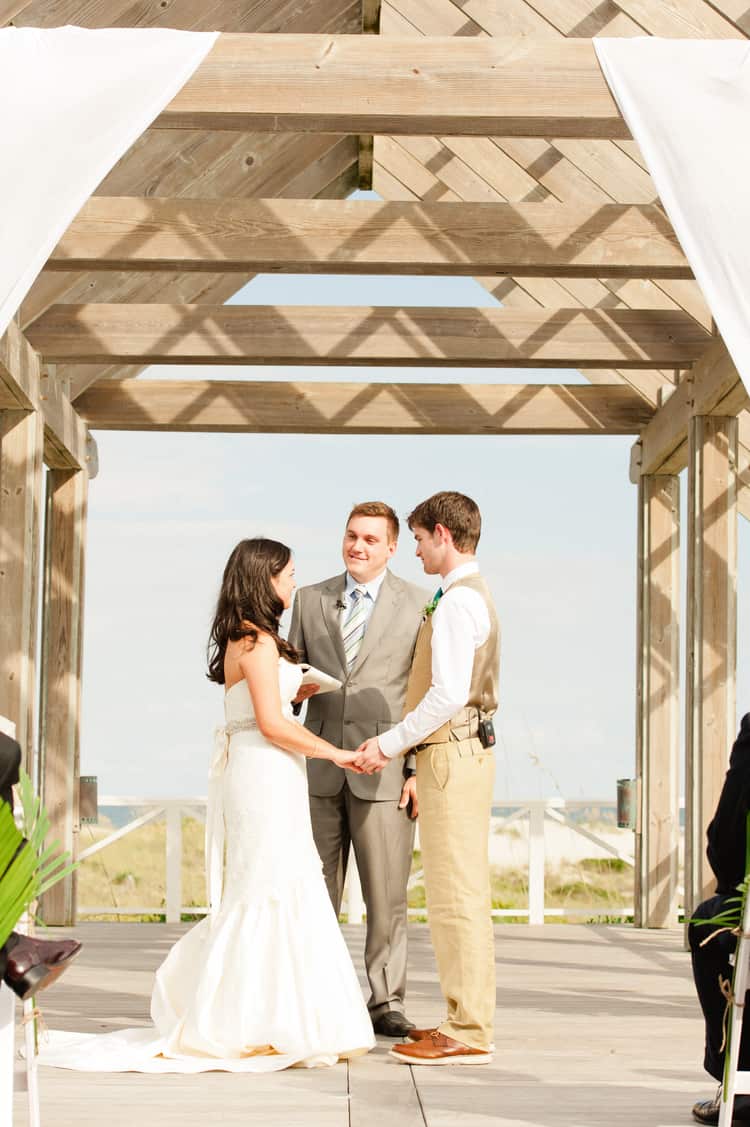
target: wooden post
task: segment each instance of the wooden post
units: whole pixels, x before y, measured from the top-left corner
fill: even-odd
[[[55,470],[48,471],[46,503],[40,736],[42,795],[50,817],[50,838],[75,857],[78,850],[79,824],[78,794],[83,592],[88,479],[86,470]],[[49,890],[42,899],[41,914],[47,924],[69,925],[75,921],[76,899],[75,872]]]
[[[165,918],[167,923],[179,923],[181,919],[182,895],[182,809],[178,802],[166,804],[166,879]]]
[[[528,871],[528,924],[533,925],[543,925],[545,921],[545,801],[537,801],[529,804]]]
[[[712,892],[715,882],[705,856],[705,832],[714,812],[724,778],[735,727],[736,703],[736,579],[737,543],[736,477],[738,424],[736,417],[696,416],[690,420],[688,435],[688,480],[686,742],[685,913],[688,919],[697,904]]]
[[[25,768],[34,779],[34,756],[37,642],[37,620],[40,512],[43,464],[43,422],[39,412],[0,411],[0,713],[15,723],[18,740],[24,750]]]
[[[639,480],[636,772],[640,782],[639,808],[635,836],[635,927],[664,927],[677,925],[678,838],[679,834],[678,761],[679,647],[679,477],[671,475],[643,475]]]

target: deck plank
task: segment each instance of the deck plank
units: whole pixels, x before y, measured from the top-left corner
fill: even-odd
[[[330,1069],[249,1076],[214,1073],[191,1076],[78,1073],[42,1068],[40,1075],[44,1127],[77,1127],[81,1122],[106,1123],[108,1127],[184,1127],[184,1123],[221,1123],[230,1127],[426,1127],[602,1127],[674,1127],[689,1122],[691,1102],[713,1088],[701,1071],[702,1025],[680,931],[635,931],[629,927],[570,925],[500,925],[496,927],[498,981],[497,1048],[493,1064],[474,1068],[408,1068],[388,1058],[389,1041],[383,1039],[368,1057]],[[151,975],[185,925],[84,923],[74,929],[85,945],[80,959],[41,1001],[49,1027],[93,1031],[147,1023]],[[409,1016],[421,1026],[440,1019],[442,1006],[427,926],[411,925]],[[362,980],[363,928],[343,929]],[[16,1127],[27,1127],[25,1094],[19,1089],[15,1099]]]

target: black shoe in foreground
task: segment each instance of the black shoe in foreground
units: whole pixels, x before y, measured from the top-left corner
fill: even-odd
[[[414,1023],[409,1020],[402,1012],[391,1010],[383,1013],[372,1020],[373,1028],[375,1033],[383,1036],[397,1038],[406,1037],[414,1027]]]
[[[17,995],[23,1001],[50,986],[67,968],[80,951],[81,943],[76,940],[43,940],[13,933],[7,943],[7,961],[4,977],[4,981]]]
[[[722,1092],[722,1086],[719,1085],[716,1095],[709,1099],[697,1102],[692,1109],[692,1116],[698,1123],[718,1126],[721,1106]],[[746,1095],[735,1096],[733,1123],[750,1121],[750,1097]]]

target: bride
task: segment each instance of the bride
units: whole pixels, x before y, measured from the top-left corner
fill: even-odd
[[[40,1055],[40,1063],[84,1070],[192,1072],[215,1069],[256,1072],[334,1064],[338,1059],[366,1053],[374,1044],[372,1028],[355,973],[328,896],[311,831],[304,757],[324,757],[346,767],[355,757],[305,730],[292,716],[291,703],[298,694],[302,675],[296,652],[279,634],[279,620],[295,589],[291,550],[274,540],[255,538],[241,541],[232,552],[225,569],[209,643],[209,679],[225,686],[226,727],[219,730],[210,770],[206,842],[210,913],[176,943],[157,972],[151,1002],[152,1027],[93,1036],[54,1033]]]

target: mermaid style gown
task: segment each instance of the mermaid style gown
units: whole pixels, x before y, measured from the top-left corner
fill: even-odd
[[[210,773],[207,828],[207,862],[210,914],[176,942],[157,972],[151,1002],[152,1027],[95,1035],[52,1033],[38,1063],[90,1071],[195,1072],[209,1070],[264,1072],[295,1066],[316,1067],[368,1052],[375,1040],[358,981],[329,899],[311,829],[304,755],[281,750],[264,738],[256,726],[248,686],[242,680],[225,693],[226,727],[218,732]],[[302,676],[299,667],[279,658],[279,678],[284,715],[292,720],[291,705]]]

